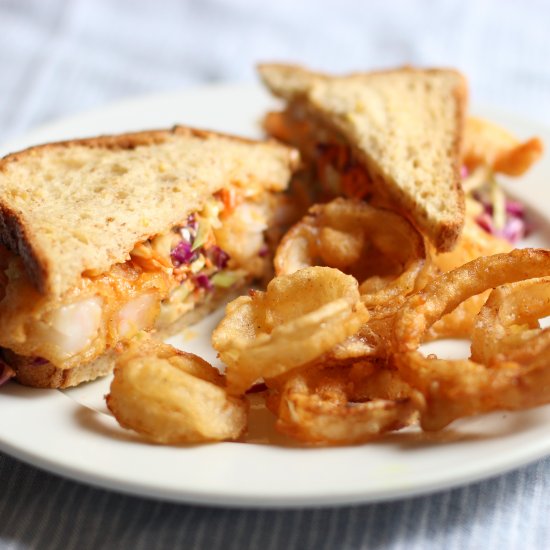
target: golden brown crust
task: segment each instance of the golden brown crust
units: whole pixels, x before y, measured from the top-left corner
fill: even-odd
[[[460,177],[460,165],[461,153],[464,137],[468,99],[468,89],[466,81],[463,75],[459,72],[455,71],[460,78],[460,84],[454,91],[457,108],[457,113],[456,130],[453,146],[453,156],[455,160],[454,172],[455,178],[453,185],[454,190],[459,199],[460,219],[456,219],[454,223],[447,226],[443,227],[439,239],[434,242],[437,252],[447,252],[453,249],[457,243],[464,225],[465,215],[465,199]]]
[[[290,95],[287,90],[278,86],[274,86],[273,80],[269,78],[268,74],[271,68],[277,71],[288,71],[288,73],[296,73],[297,71],[305,78],[316,80],[323,79],[332,80],[342,78],[357,77],[367,75],[371,76],[388,74],[402,72],[406,71],[412,73],[419,72],[428,73],[451,72],[460,77],[463,82],[462,92],[456,97],[467,98],[467,90],[466,81],[464,75],[455,69],[446,67],[428,68],[415,67],[410,65],[405,65],[398,67],[365,72],[363,71],[356,71],[340,75],[335,75],[318,71],[312,71],[299,64],[294,64],[278,62],[274,63],[261,63],[256,65],[257,70],[263,83],[277,96],[289,100],[297,100],[302,99],[307,92],[305,88],[300,92],[295,88],[290,88]],[[308,87],[312,84],[310,80]]]
[[[31,244],[33,239],[31,229],[25,224],[18,213],[10,208],[0,200],[0,244],[21,257],[28,273],[30,279],[40,293],[45,293],[46,287],[45,283],[48,271],[48,260],[46,256],[40,253],[40,249],[36,250]],[[0,171],[2,168],[2,161],[0,161]]]
[[[4,350],[6,361],[16,371],[16,380],[23,385],[46,389],[62,389],[78,385],[108,374],[113,371],[115,360],[115,354],[112,350],[92,361],[70,369],[61,369],[48,362],[43,364],[37,363],[35,358],[19,356]]]
[[[131,150],[137,147],[158,144],[165,142],[167,137],[171,136],[192,137],[206,139],[212,136],[226,138],[248,144],[258,143],[259,141],[229,134],[176,125],[169,130],[163,129],[150,130],[118,134],[108,134],[95,137],[66,140],[41,144],[30,147],[20,151],[9,154],[0,159],[0,171],[4,171],[9,163],[17,162],[26,156],[36,154],[36,152],[60,147],[83,146],[94,148],[102,148],[110,150]]]

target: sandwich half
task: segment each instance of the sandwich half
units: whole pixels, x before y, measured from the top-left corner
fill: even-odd
[[[464,77],[455,70],[401,69],[336,77],[313,72],[294,65],[266,64],[259,66],[259,74],[271,93],[287,101],[283,112],[271,113],[265,119],[265,129],[274,137],[299,148],[309,168],[309,179],[321,185],[321,199],[343,195],[372,201],[395,210],[407,217],[428,239],[439,252],[452,249],[460,234],[464,221],[464,198],[460,183],[460,152],[463,132],[467,89]]]
[[[138,330],[155,330],[163,337],[204,315],[233,290],[267,274],[270,266],[269,231],[275,224],[280,204],[279,198],[297,166],[299,154],[295,150],[274,142],[258,142],[177,126],[171,130],[152,131],[47,144],[9,155],[0,161],[0,344],[4,361],[12,367],[21,383],[41,387],[69,387],[108,373],[114,366],[114,351],[118,343],[132,337]]]

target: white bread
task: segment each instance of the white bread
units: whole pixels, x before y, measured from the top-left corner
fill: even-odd
[[[166,232],[192,212],[197,211],[208,197],[231,182],[244,186],[254,183],[273,190],[284,190],[298,158],[295,151],[273,142],[258,142],[176,126],[173,130],[152,131],[47,144],[9,155],[0,161],[0,242],[21,257],[33,284],[42,294],[61,295],[76,284],[84,272],[101,273],[108,270],[113,264],[126,261],[135,244],[159,233]]]
[[[332,77],[290,65],[266,64],[259,67],[260,76],[273,93],[291,102],[299,102],[305,105],[308,113],[330,127],[349,143],[358,158],[365,166],[378,191],[393,207],[411,220],[440,252],[452,249],[460,234],[464,221],[464,198],[460,183],[460,155],[467,95],[466,81],[461,74],[452,70],[430,70],[406,68],[372,73],[359,73],[343,77]]]

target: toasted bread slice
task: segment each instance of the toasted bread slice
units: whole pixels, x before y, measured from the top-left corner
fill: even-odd
[[[17,355],[13,354],[7,350],[2,350],[8,362],[15,372],[15,379],[23,385],[45,389],[62,389],[75,386],[109,374],[114,369],[115,355],[114,350],[110,350],[94,360],[69,369],[61,369],[49,362],[41,363],[34,358]]]
[[[126,261],[135,245],[157,234],[166,232],[190,213],[199,210],[207,198],[230,183],[242,186],[259,185],[267,189],[280,190],[285,188],[297,159],[296,152],[273,142],[258,142],[182,127],[166,131],[152,131],[62,142],[38,146],[8,156],[0,161],[0,242],[21,257],[33,284],[42,294],[59,296],[75,285],[85,272],[100,273],[107,271],[113,264]]]
[[[466,81],[461,74],[453,70],[430,70],[406,68],[381,72],[355,74],[343,77],[331,77],[289,65],[260,65],[259,72],[264,82],[273,93],[291,103],[305,104],[307,116],[317,117],[324,126],[331,128],[348,143],[365,167],[379,194],[387,198],[392,206],[410,219],[440,252],[452,249],[460,234],[464,221],[464,198],[460,183],[460,155],[467,95]]]

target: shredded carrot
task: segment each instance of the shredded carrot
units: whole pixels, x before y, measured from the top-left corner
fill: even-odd
[[[275,138],[285,142],[292,142],[292,130],[286,122],[282,113],[278,112],[269,112],[264,119],[264,127],[267,133]]]
[[[348,197],[356,199],[363,199],[369,194],[370,182],[365,170],[358,166],[353,166],[342,173],[341,180],[342,192]]]
[[[267,133],[273,137],[279,140],[292,145],[301,149],[309,149],[311,145],[315,142],[314,127],[306,120],[299,120],[292,116],[292,114],[287,110],[282,112],[269,112],[264,119],[263,124]]]
[[[225,216],[233,212],[238,205],[243,202],[243,198],[242,194],[237,191],[234,187],[227,187],[220,190],[217,194],[224,206],[223,215]]]
[[[337,144],[324,144],[318,148],[319,152],[317,159],[317,173],[325,192],[329,197],[343,194],[344,196],[356,199],[364,199],[369,193],[371,189],[371,181],[365,169],[356,162],[352,156],[351,151],[348,147]],[[338,175],[338,188],[334,188],[334,182],[329,180],[327,176],[329,165]]]

